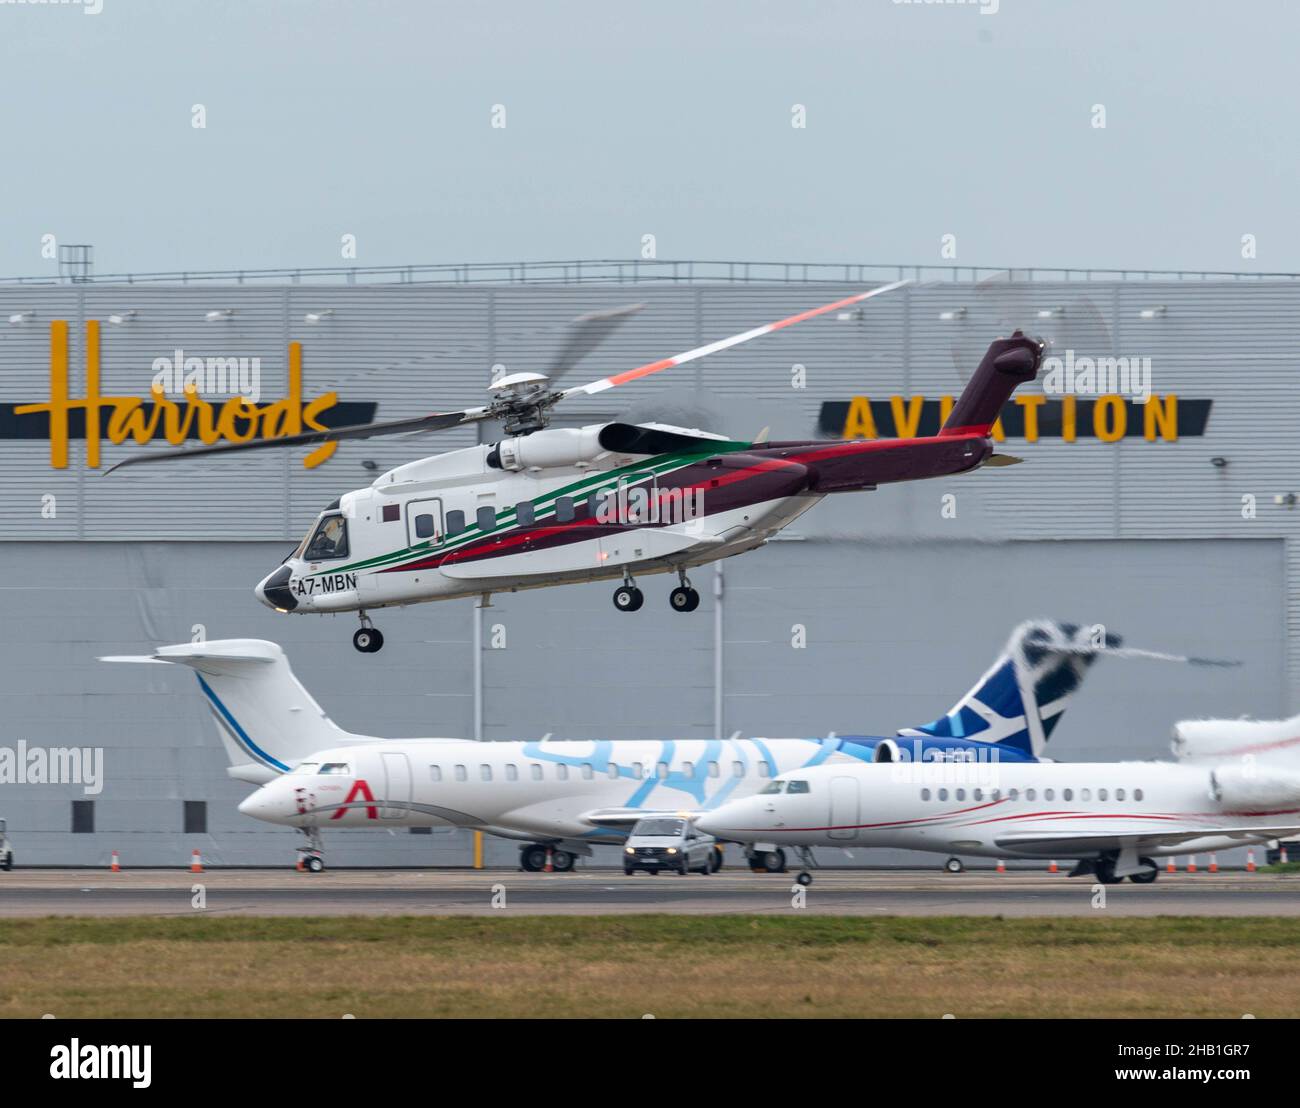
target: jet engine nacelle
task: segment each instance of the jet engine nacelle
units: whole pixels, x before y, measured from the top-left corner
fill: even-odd
[[[898,745],[894,740],[885,738],[879,741],[874,749],[872,761],[876,763],[897,763],[903,761]]]
[[[1260,812],[1294,805],[1300,798],[1300,773],[1284,770],[1266,769],[1250,764],[1216,767],[1210,774],[1210,796],[1231,811]]]
[[[520,471],[532,468],[568,467],[592,462],[608,452],[600,443],[600,425],[581,428],[555,428],[538,431],[528,435],[502,440],[493,452],[501,468],[510,471]]]

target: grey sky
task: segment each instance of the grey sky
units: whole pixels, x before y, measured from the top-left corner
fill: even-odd
[[[660,258],[940,263],[940,236],[957,235],[958,264],[1300,270],[1294,53],[1300,9],[1282,2],[1001,0],[999,9],[877,0],[444,3],[437,0],[104,0],[102,13],[0,2],[0,70],[4,168],[0,207],[0,275],[52,273],[39,251],[41,234],[95,245],[98,271],[340,264],[340,236],[357,235],[359,264],[637,257],[643,233],[655,234]],[[1258,236],[1258,260],[1241,259],[1241,235]],[[207,129],[190,126],[194,103],[206,106]],[[806,105],[807,128],[791,127],[792,105]],[[1105,104],[1107,128],[1091,127],[1091,107]],[[506,106],[506,128],[490,127],[492,105]]]

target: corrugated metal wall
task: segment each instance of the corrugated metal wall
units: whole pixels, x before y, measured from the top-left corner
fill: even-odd
[[[729,563],[724,638],[724,728],[773,734],[893,727],[932,717],[962,691],[1020,617],[1041,614],[1107,622],[1138,644],[1249,660],[1221,683],[1109,667],[1095,681],[1133,682],[1105,698],[1089,690],[1062,733],[1061,757],[1122,755],[1137,728],[1143,756],[1160,754],[1172,719],[1197,714],[1283,715],[1300,705],[1298,511],[1273,499],[1299,489],[1290,451],[1300,407],[1292,362],[1300,343],[1300,287],[1287,282],[1182,282],[945,282],[875,299],[845,319],[823,318],[571,408],[568,418],[659,417],[749,436],[769,425],[774,436],[812,436],[823,400],[957,393],[991,337],[1021,323],[1082,355],[1151,356],[1155,392],[1214,401],[1206,436],[1176,442],[1007,442],[1028,464],[828,501],[797,523],[793,538]],[[91,656],[188,638],[198,622],[209,634],[278,637],[343,725],[387,734],[472,733],[473,610],[453,603],[384,615],[389,644],[374,666],[350,650],[351,620],[276,619],[247,593],[329,499],[371,480],[363,459],[383,469],[419,454],[475,442],[474,429],[434,437],[345,444],[328,464],[306,472],[297,457],[266,455],[104,476],[85,469],[79,442],[67,471],[51,470],[45,442],[0,442],[0,536],[0,587],[8,619],[0,636],[4,741],[103,741],[123,748],[124,778],[102,817],[141,820],[160,861],[175,851],[180,799],[210,797],[215,850],[232,860],[273,860],[292,838],[256,829],[232,810],[243,789],[224,780],[220,752],[189,688],[150,684],[147,697]],[[71,321],[73,392],[83,389],[82,323],[103,320],[103,392],[145,396],[159,356],[259,356],[264,397],[283,394],[288,341],[304,342],[307,396],[336,388],[342,401],[377,401],[381,419],[480,403],[495,363],[512,371],[544,367],[565,320],[594,309],[643,300],[648,307],[565,382],[576,384],[842,296],[849,285],[196,287],[98,285],[0,289],[0,317],[31,310],[31,321],[0,328],[0,403],[47,398],[49,320]],[[635,618],[617,615],[602,585],[499,598],[482,625],[505,627],[508,649],[484,651],[485,737],[714,733],[712,570],[699,579],[706,604],[694,618],[671,615],[655,593]],[[46,860],[73,860],[120,844],[68,835],[66,803],[0,795],[43,840]],[[402,837],[352,854],[372,861],[429,859],[430,839]],[[810,628],[806,651],[789,647],[793,624]],[[458,859],[469,848],[453,836],[437,842]],[[940,512],[944,494],[957,495],[956,519]],[[54,518],[41,515],[44,495],[57,497]],[[1243,518],[1245,495],[1257,498],[1257,517]],[[229,321],[206,322],[206,312],[228,308]],[[105,447],[106,465],[129,449]],[[108,315],[138,313],[118,327]]]

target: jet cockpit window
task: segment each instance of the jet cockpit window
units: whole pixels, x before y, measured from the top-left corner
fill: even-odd
[[[309,561],[317,561],[346,558],[349,553],[347,525],[346,520],[340,515],[329,515],[321,519],[308,543],[304,558]]]
[[[760,791],[760,795],[773,794],[778,794],[783,792],[785,788],[785,781],[776,780],[771,782]]]
[[[322,764],[318,772],[321,775],[351,775],[351,770],[350,764],[339,762]]]
[[[787,794],[810,794],[810,783],[805,780],[793,780],[789,782]]]
[[[317,772],[319,763],[308,763],[304,762],[295,767],[291,772],[295,774],[313,774]]]

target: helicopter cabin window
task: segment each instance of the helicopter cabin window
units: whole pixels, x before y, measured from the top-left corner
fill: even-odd
[[[467,779],[467,771],[466,766],[462,764],[455,765],[454,772],[455,780],[459,782],[465,782]]]
[[[414,522],[414,531],[416,538],[425,539],[433,538],[436,534],[436,528],[434,516],[428,513],[423,513],[416,516]]]
[[[810,794],[810,783],[805,780],[793,780],[788,783],[787,794]]]
[[[476,524],[479,530],[484,533],[490,532],[494,530],[496,525],[496,513],[493,507],[486,505],[478,509],[476,515]]]
[[[505,777],[507,781],[518,781],[518,769],[516,765],[512,763],[510,763],[505,766]]]
[[[446,513],[446,532],[448,536],[459,534],[466,530],[466,519],[464,511],[460,510],[451,510]]]
[[[519,526],[526,527],[535,525],[535,510],[532,501],[521,501],[516,506],[516,521]]]
[[[575,505],[573,497],[563,496],[556,499],[555,507],[555,521],[558,523],[568,523],[573,521],[575,517]]]
[[[602,503],[604,498],[601,493],[592,493],[587,499],[588,522],[593,523],[603,522],[600,513]]]
[[[349,552],[346,520],[340,515],[331,515],[321,519],[308,543],[304,558],[309,561],[318,561],[345,558]]]
[[[386,504],[382,506],[382,522],[395,522],[400,520],[401,508],[400,504]]]

